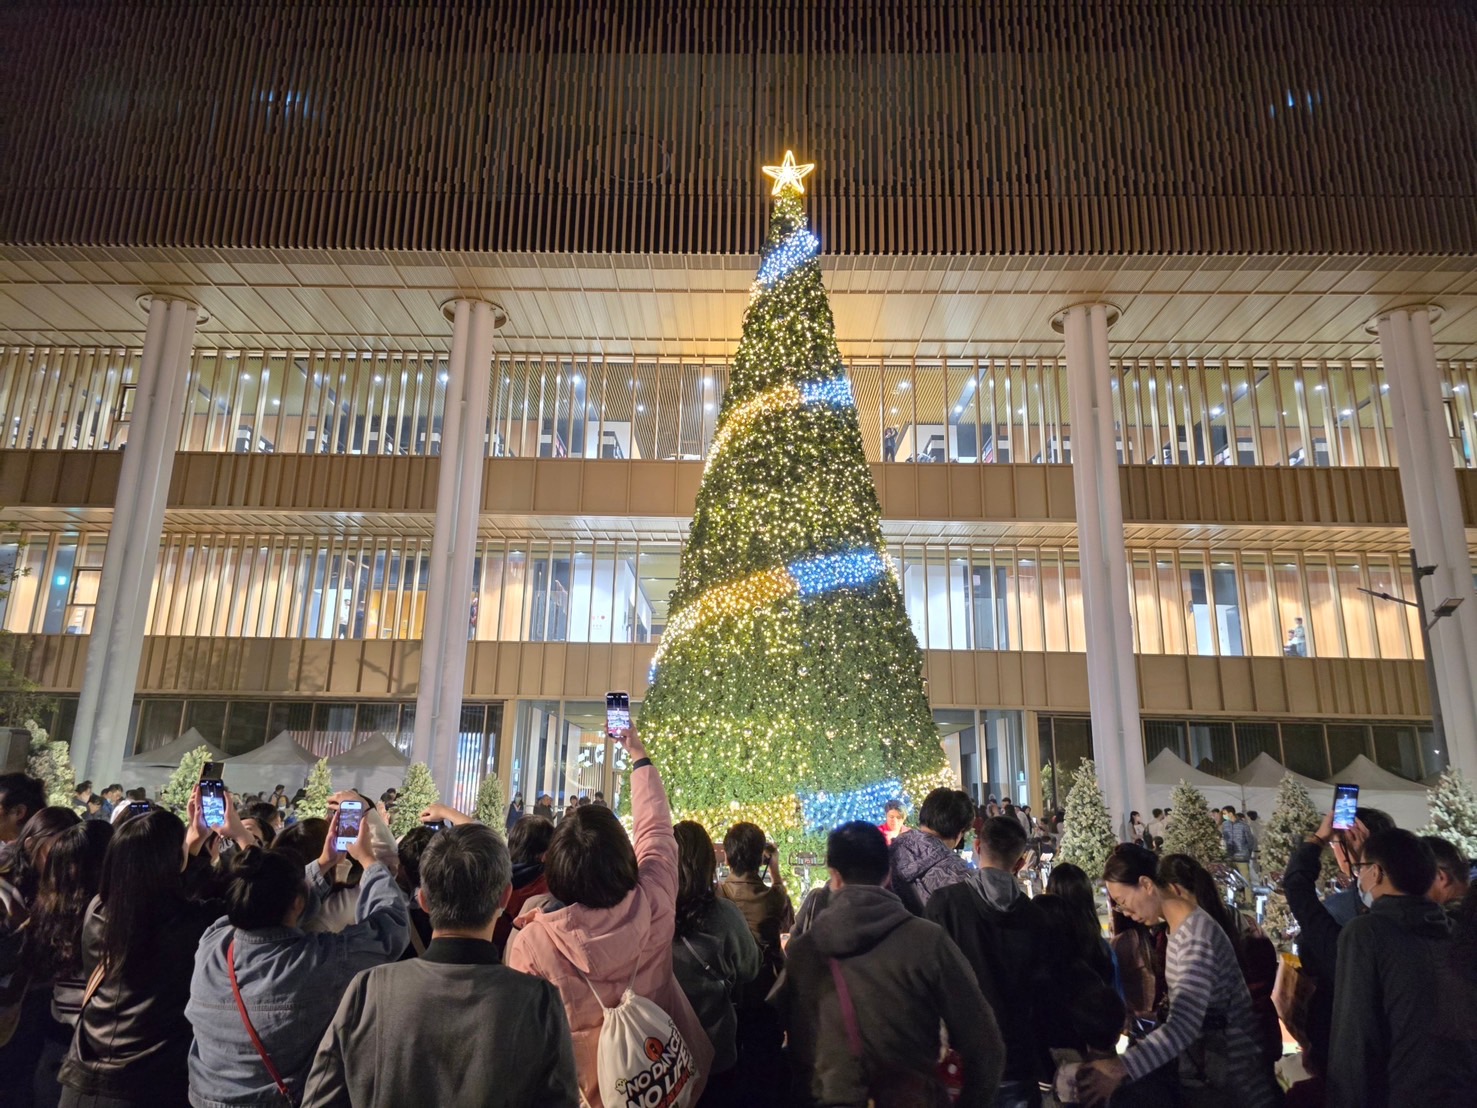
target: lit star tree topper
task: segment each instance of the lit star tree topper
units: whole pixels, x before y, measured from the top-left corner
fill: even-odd
[[[733,822],[751,819],[782,845],[818,849],[830,828],[852,818],[881,823],[888,799],[905,796],[917,804],[931,788],[952,782],[921,678],[921,656],[882,533],[878,499],[864,450],[853,393],[843,368],[813,236],[800,200],[803,167],[788,153],[782,166],[764,168],[777,181],[770,226],[692,521],[640,722],[644,739],[661,768],[676,812],[721,836]]]
[[[762,172],[775,180],[771,195],[777,197],[784,195],[787,190],[793,189],[796,194],[804,194],[803,178],[814,170],[814,163],[797,164],[793,152],[786,150],[781,166],[762,166]]]

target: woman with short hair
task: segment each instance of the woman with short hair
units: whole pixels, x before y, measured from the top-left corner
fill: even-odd
[[[597,1049],[606,1009],[618,1007],[627,989],[653,1002],[671,1018],[691,1054],[695,1068],[689,1086],[698,1097],[710,1072],[713,1050],[702,1025],[673,973],[671,947],[675,926],[679,857],[667,798],[661,778],[633,729],[614,732],[632,759],[631,799],[635,846],[610,808],[592,805],[576,809],[557,826],[543,862],[550,892],[566,906],[552,913],[534,913],[510,938],[505,961],[510,968],[546,979],[559,988],[570,1026],[581,1093],[591,1108],[604,1108],[597,1068]]]

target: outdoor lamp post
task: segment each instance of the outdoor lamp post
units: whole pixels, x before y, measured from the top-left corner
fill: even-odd
[[[1437,748],[1446,754],[1447,750],[1430,630],[1438,620],[1453,615],[1464,598],[1459,596],[1446,598],[1432,610],[1428,620],[1426,613],[1422,582],[1424,578],[1433,575],[1436,569],[1434,565],[1421,565],[1414,547],[1408,551],[1417,599],[1412,600],[1365,588],[1359,590],[1375,597],[1417,608],[1424,655],[1426,677],[1432,714],[1433,738]]]

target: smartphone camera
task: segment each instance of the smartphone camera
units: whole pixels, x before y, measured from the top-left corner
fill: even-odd
[[[629,695],[624,692],[608,692],[606,698],[607,735],[613,739],[621,739],[629,735],[631,727],[631,720]]]
[[[358,800],[346,800],[339,804],[338,834],[335,839],[335,850],[340,853],[346,853],[358,837],[364,814],[364,803]]]
[[[199,784],[199,793],[205,824],[212,829],[219,829],[226,824],[226,797],[225,788],[222,778],[223,768],[221,763],[207,762],[202,768]]]
[[[1359,786],[1355,784],[1338,784],[1336,787],[1333,812],[1332,829],[1339,831],[1348,831],[1353,829],[1357,818]]]

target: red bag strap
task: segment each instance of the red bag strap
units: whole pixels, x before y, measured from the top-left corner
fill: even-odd
[[[849,991],[839,960],[831,957],[829,962],[837,994],[850,1051],[855,1058],[862,1059],[862,1047],[856,1015]]]
[[[228,946],[227,957],[227,968],[234,999],[242,1022],[256,1051],[281,1095],[290,1103],[296,1103],[260,1038],[249,1017],[240,991],[234,966],[234,952],[235,944],[233,938]]]

